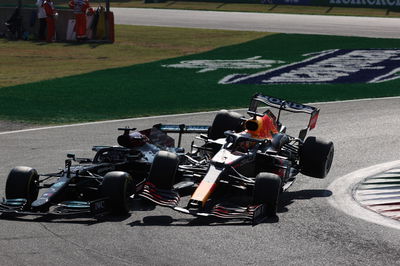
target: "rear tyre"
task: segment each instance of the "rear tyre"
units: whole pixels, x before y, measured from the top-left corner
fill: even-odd
[[[13,199],[20,198],[27,199],[28,202],[32,202],[37,199],[39,191],[39,186],[38,184],[39,176],[36,170],[32,168],[23,166],[19,166],[12,169],[9,174],[7,178],[5,191],[7,199]]]
[[[242,122],[242,118],[243,116],[238,113],[225,110],[220,110],[215,117],[211,127],[208,133],[208,137],[214,140],[225,137],[224,132],[228,130],[239,131],[243,130]]]
[[[270,173],[259,173],[256,178],[253,194],[253,204],[257,205],[260,204],[265,204],[266,212],[267,216],[272,217],[276,216],[278,204],[279,197],[281,189],[281,179],[278,175]]]
[[[159,151],[156,155],[150,170],[148,181],[153,184],[158,188],[167,190],[171,189],[175,181],[175,177],[179,162],[178,156],[174,153],[169,152],[165,151]]]
[[[317,178],[325,178],[329,172],[331,167],[334,155],[334,147],[333,142],[329,141],[329,142],[322,140],[312,136],[313,137],[308,137],[300,149],[300,165],[302,174]]]
[[[103,179],[100,189],[103,196],[108,198],[107,206],[113,214],[120,215],[124,215],[128,214],[130,209],[129,202],[129,197],[132,193],[133,189],[133,182],[132,177],[128,173],[120,171],[114,171],[106,174]]]

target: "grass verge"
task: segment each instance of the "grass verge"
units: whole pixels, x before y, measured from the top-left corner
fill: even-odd
[[[400,80],[395,80],[374,84],[355,83],[347,84],[278,85],[218,84],[219,80],[233,73],[254,73],[262,70],[217,69],[213,71],[201,72],[197,69],[166,68],[162,65],[176,64],[182,61],[223,59],[234,60],[260,56],[264,59],[282,60],[287,64],[304,60],[306,54],[332,49],[400,48],[400,40],[311,35],[275,34],[241,44],[218,48],[208,52],[144,64],[104,70],[63,78],[0,89],[0,119],[7,119],[39,123],[66,123],[176,113],[212,110],[220,108],[234,108],[247,106],[249,98],[253,93],[258,92],[302,102],[353,99],[367,97],[379,97],[400,95]]]
[[[175,28],[116,25],[116,42],[112,44],[93,45],[89,44],[55,43],[51,44],[22,41],[8,41],[0,38],[0,57],[2,62],[0,66],[0,88],[10,86],[91,72],[97,70],[133,65],[208,51],[220,47],[244,42],[268,35],[267,33],[250,32]]]

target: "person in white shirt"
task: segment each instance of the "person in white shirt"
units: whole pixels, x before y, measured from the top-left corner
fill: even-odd
[[[39,28],[38,37],[40,41],[45,41],[46,39],[46,29],[47,25],[46,20],[47,17],[46,12],[43,6],[45,0],[37,0],[36,4],[38,8],[37,13],[37,14],[39,21]]]

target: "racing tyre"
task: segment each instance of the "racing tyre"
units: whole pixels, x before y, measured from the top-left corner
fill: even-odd
[[[9,174],[7,178],[5,191],[7,199],[13,199],[20,198],[27,199],[28,202],[32,202],[37,199],[39,191],[39,186],[38,184],[39,176],[36,170],[32,168],[23,166],[19,166],[12,169]]]
[[[278,175],[270,173],[259,173],[256,178],[254,187],[253,196],[253,204],[257,205],[260,204],[265,204],[266,213],[268,217],[272,217],[276,216],[278,204],[279,197],[281,189],[281,179]]]
[[[133,182],[132,177],[128,173],[120,171],[113,171],[108,173],[104,176],[103,181],[100,187],[102,195],[108,198],[107,204],[112,213],[118,215],[127,215],[130,209],[129,202],[129,197],[133,191]]]
[[[224,132],[228,130],[239,131],[243,130],[242,121],[243,116],[238,113],[225,110],[220,110],[217,114],[208,133],[208,137],[214,140],[225,137]]]
[[[300,163],[301,173],[305,175],[317,178],[324,178],[329,173],[332,163],[334,155],[334,147],[333,142],[329,141],[329,142],[319,139],[315,137],[308,137],[300,149]]]
[[[175,177],[179,162],[178,156],[174,153],[169,152],[165,151],[159,151],[156,155],[150,170],[148,181],[153,184],[158,188],[167,190],[171,189],[175,181]]]

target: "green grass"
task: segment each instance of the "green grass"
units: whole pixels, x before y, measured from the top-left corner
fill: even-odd
[[[222,69],[198,74],[196,69],[178,69],[161,67],[165,64],[173,64],[184,60],[207,59],[242,59],[257,56],[267,59],[283,60],[287,63],[303,60],[303,54],[330,49],[396,48],[400,47],[400,40],[328,36],[285,34],[277,34],[268,36],[242,44],[219,48],[209,52],[133,66],[103,70],[85,74],[0,89],[0,119],[6,119],[40,123],[66,123],[176,113],[243,107],[247,106],[250,97],[253,93],[258,92],[302,102],[351,99],[367,97],[379,97],[400,95],[400,81],[396,80],[377,84],[352,84],[274,85],[222,85],[217,82],[227,75],[235,73],[248,73],[249,70],[232,70]],[[254,70],[249,73],[259,72]]]
[[[116,25],[116,42],[112,44],[95,45],[91,44],[81,44],[55,43],[51,44],[20,41],[14,41],[10,42],[4,39],[0,39],[0,88],[9,86],[62,77],[91,72],[97,70],[127,66],[208,51],[218,47],[236,44],[269,35],[265,33],[234,31],[191,29]]]

